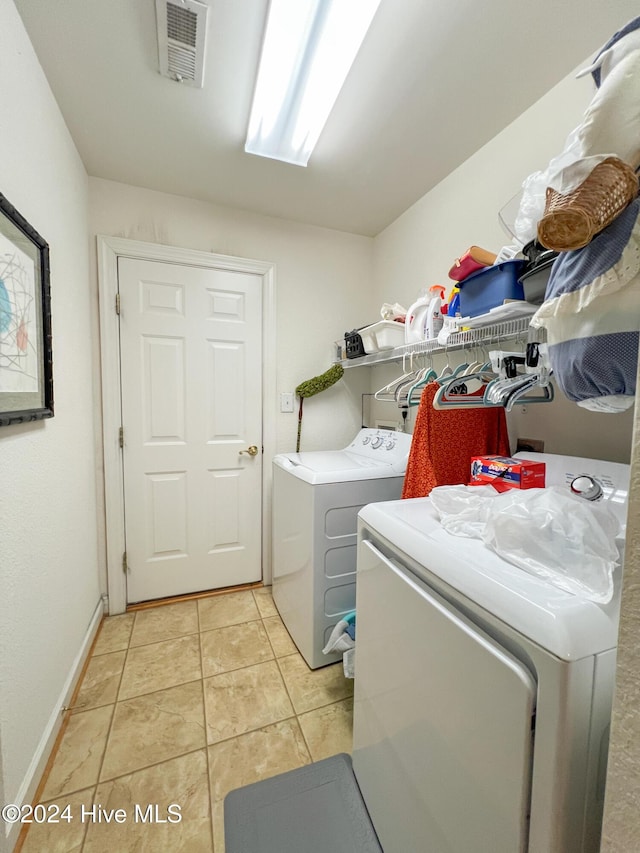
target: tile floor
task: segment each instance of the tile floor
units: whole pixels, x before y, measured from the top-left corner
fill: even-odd
[[[277,613],[268,588],[172,604],[105,619],[40,801],[68,809],[73,820],[52,824],[32,824],[21,853],[166,853],[224,853],[223,800],[229,790],[344,751],[351,752],[353,682],[344,678],[340,663],[311,672],[297,651]],[[158,806],[158,817],[167,818],[167,805],[179,804],[182,818],[179,823],[136,822],[136,803],[144,813],[148,805]],[[126,822],[105,822],[112,809],[125,809]],[[90,809],[103,820],[92,820]]]

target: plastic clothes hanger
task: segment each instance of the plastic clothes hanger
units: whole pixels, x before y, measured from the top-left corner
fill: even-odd
[[[476,361],[469,363],[461,375],[464,376],[468,376],[472,375],[476,373],[482,369],[485,362]],[[489,362],[489,368],[491,366]]]
[[[543,343],[528,343],[525,354],[519,354],[499,352],[490,352],[494,369],[498,363],[501,377],[488,384],[485,394],[486,405],[502,405],[509,412],[518,401],[522,404],[528,403],[549,402],[554,399],[554,389],[550,382],[552,372],[548,355],[548,346]],[[536,387],[542,388],[542,394],[526,394],[529,390]],[[517,369],[518,364],[524,364],[524,372],[518,374]]]
[[[505,378],[498,378],[489,383],[485,391],[485,405],[492,406],[504,406],[507,411],[511,411],[512,407],[518,402],[525,404],[541,402],[551,402],[554,398],[554,391],[547,372],[519,374],[515,377]],[[533,395],[525,396],[529,390],[535,387],[540,387],[544,392],[540,395]]]
[[[449,386],[449,394],[454,389],[450,386],[459,385],[461,389],[456,389],[455,393],[465,393],[462,387],[466,384],[466,380],[480,379],[485,382],[490,379],[495,378],[495,374],[492,370],[492,366],[490,361],[481,362],[477,361],[473,361],[470,363],[464,363],[460,365],[448,376],[440,380],[441,386]],[[489,378],[486,374],[490,374]]]
[[[413,381],[404,385],[402,389],[402,403],[406,405],[413,388],[421,388],[429,382],[434,380],[436,376],[436,372],[433,368],[433,360],[431,355],[424,353],[428,356],[429,362],[416,371]]]
[[[397,388],[410,379],[415,381],[415,372],[413,368],[413,359],[415,354],[413,353],[405,353],[402,358],[402,365],[403,373],[382,388],[374,393],[374,398],[380,401],[397,402],[395,394]],[[406,369],[406,359],[408,355],[410,359],[410,368],[408,372]]]
[[[445,346],[446,363],[441,372],[434,381],[439,382],[439,383],[446,380],[446,378],[453,375],[453,370],[450,365],[449,360],[449,350]]]
[[[401,406],[406,405],[411,388],[420,383],[426,384],[426,381],[431,381],[430,378],[425,381],[425,377],[435,377],[435,372],[429,367],[421,367],[409,378],[398,387],[396,388],[395,393],[396,402]]]
[[[451,381],[441,386],[436,393],[433,403],[434,408],[439,409],[470,408],[476,408],[483,407],[486,388],[488,384],[496,378],[494,373],[490,369],[485,371],[478,371],[467,376],[456,377]]]
[[[425,374],[421,377],[409,388],[406,399],[406,405],[410,407],[418,406],[422,391],[426,385],[436,380],[437,378],[437,373],[433,368],[429,368]],[[417,400],[414,394],[418,391]]]
[[[517,389],[508,396],[504,404],[506,411],[510,412],[515,404],[527,405],[533,403],[551,402],[554,398],[554,390],[553,385],[549,382],[540,386],[540,376],[535,374],[531,376],[535,381],[525,387],[521,387]],[[527,395],[526,392],[532,387],[541,387],[543,392],[542,395]]]
[[[465,374],[465,372],[470,365],[466,362],[456,366],[450,374],[444,377],[438,377],[438,382],[440,385],[449,386],[454,384],[455,380],[460,380]]]
[[[409,388],[406,399],[406,404],[411,407],[419,405],[421,393],[416,400],[414,392],[421,391],[429,382],[447,383],[465,370],[469,366],[466,361],[452,369],[449,363],[449,354],[447,350],[447,362],[439,376],[434,369],[430,368],[426,374],[419,378],[413,386]]]
[[[434,407],[442,409],[447,408],[480,407],[484,405],[484,398],[486,387],[498,378],[493,370],[491,361],[473,362],[465,370],[443,382],[434,399]],[[484,356],[489,356],[485,351]]]
[[[493,406],[503,406],[510,394],[525,387],[530,387],[530,381],[531,377],[524,374],[519,374],[512,377],[506,377],[502,374],[489,383],[486,388],[484,397],[486,405]]]

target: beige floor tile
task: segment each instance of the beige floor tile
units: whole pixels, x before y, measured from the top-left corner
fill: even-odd
[[[187,684],[123,701],[117,704],[100,778],[104,781],[195,750],[205,745],[204,728],[204,717],[201,681]]]
[[[260,615],[253,596],[250,590],[235,592],[198,600],[198,606],[200,622],[200,631],[229,626],[259,619]]]
[[[336,754],[345,752],[350,754],[352,750],[353,710],[353,699],[347,699],[340,702],[311,711],[300,715],[298,719],[313,761],[318,761]]]
[[[345,678],[341,662],[315,670],[310,670],[304,660],[299,654],[279,658],[278,662],[288,691],[297,714],[325,706],[349,697],[353,694],[353,680]]]
[[[261,588],[175,604],[105,619],[42,799],[89,809],[92,795],[105,808],[124,808],[129,816],[125,824],[85,823],[34,825],[27,838],[23,853],[147,853],[224,853],[223,799],[228,791],[329,756],[351,750],[353,681],[345,679],[340,664],[311,671],[298,653],[275,608],[270,590]],[[135,805],[158,805],[162,818],[170,802],[182,806],[182,820],[179,824],[135,822]],[[120,682],[120,693],[111,724],[112,706]]]
[[[95,789],[91,788],[75,794],[71,794],[47,804],[47,818],[55,818],[59,822],[31,823],[25,840],[20,853],[80,853],[87,828],[87,822],[83,822],[82,806],[88,812],[91,808]],[[52,811],[51,806],[57,807],[59,811]],[[66,819],[67,815],[71,817],[70,821]]]
[[[215,853],[225,853],[224,820],[224,801],[213,801],[212,806],[213,834],[214,842],[214,849]]]
[[[209,747],[209,768],[211,784],[211,795],[214,803],[223,800],[228,792],[235,789],[305,765],[310,762],[310,757],[299,726],[295,719],[288,719]]]
[[[89,663],[73,708],[73,712],[86,710],[108,704],[112,704],[116,701],[118,689],[126,655],[126,651],[118,651],[97,656],[90,659]]]
[[[135,614],[135,622],[130,643],[132,647],[166,640],[198,632],[197,610],[196,601],[187,601],[156,607],[147,610],[139,611]]]
[[[105,618],[102,623],[100,631],[93,652],[93,656],[123,650],[128,647],[135,616],[133,613],[119,615]]]
[[[293,715],[293,709],[290,702],[281,675],[274,660],[211,677],[204,680],[204,689],[207,725],[207,742],[211,744],[265,726]]]
[[[42,801],[54,799],[64,794],[82,790],[96,784],[105,747],[114,706],[105,706],[71,715],[42,794]]]
[[[296,647],[281,619],[278,615],[273,617],[265,618],[263,622],[276,657],[281,657],[292,654],[297,652]]]
[[[83,853],[180,853],[209,853],[213,851],[206,755],[203,749],[136,772],[98,786],[95,799],[106,809],[124,809],[127,817],[126,823],[95,823],[89,825]],[[158,806],[158,817],[166,820],[177,815],[166,810],[172,804],[180,806],[180,822],[144,822],[141,818],[147,814],[147,806]],[[136,804],[141,807],[136,813]],[[155,814],[155,808],[148,815]]]
[[[200,679],[202,675],[200,657],[199,637],[196,633],[182,637],[129,649],[118,696],[120,700],[153,692]]]
[[[274,655],[262,622],[258,620],[205,632],[200,635],[202,647],[202,659],[203,673],[205,677],[273,659]]]
[[[273,616],[277,616],[278,612],[274,603],[272,594],[271,587],[265,587],[261,588],[255,589],[252,592],[259,611],[262,618],[267,618]]]

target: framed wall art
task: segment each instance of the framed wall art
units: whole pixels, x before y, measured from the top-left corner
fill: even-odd
[[[48,244],[13,207],[0,193],[0,427],[53,417],[53,389],[49,254]]]

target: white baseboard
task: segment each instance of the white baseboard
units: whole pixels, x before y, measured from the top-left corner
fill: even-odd
[[[31,801],[35,794],[45,768],[50,756],[63,720],[63,709],[68,706],[101,621],[104,614],[104,602],[101,597],[96,606],[80,648],[72,665],[57,702],[54,707],[14,802],[20,805]],[[11,853],[16,843],[21,828],[20,824],[6,825],[7,852]]]

